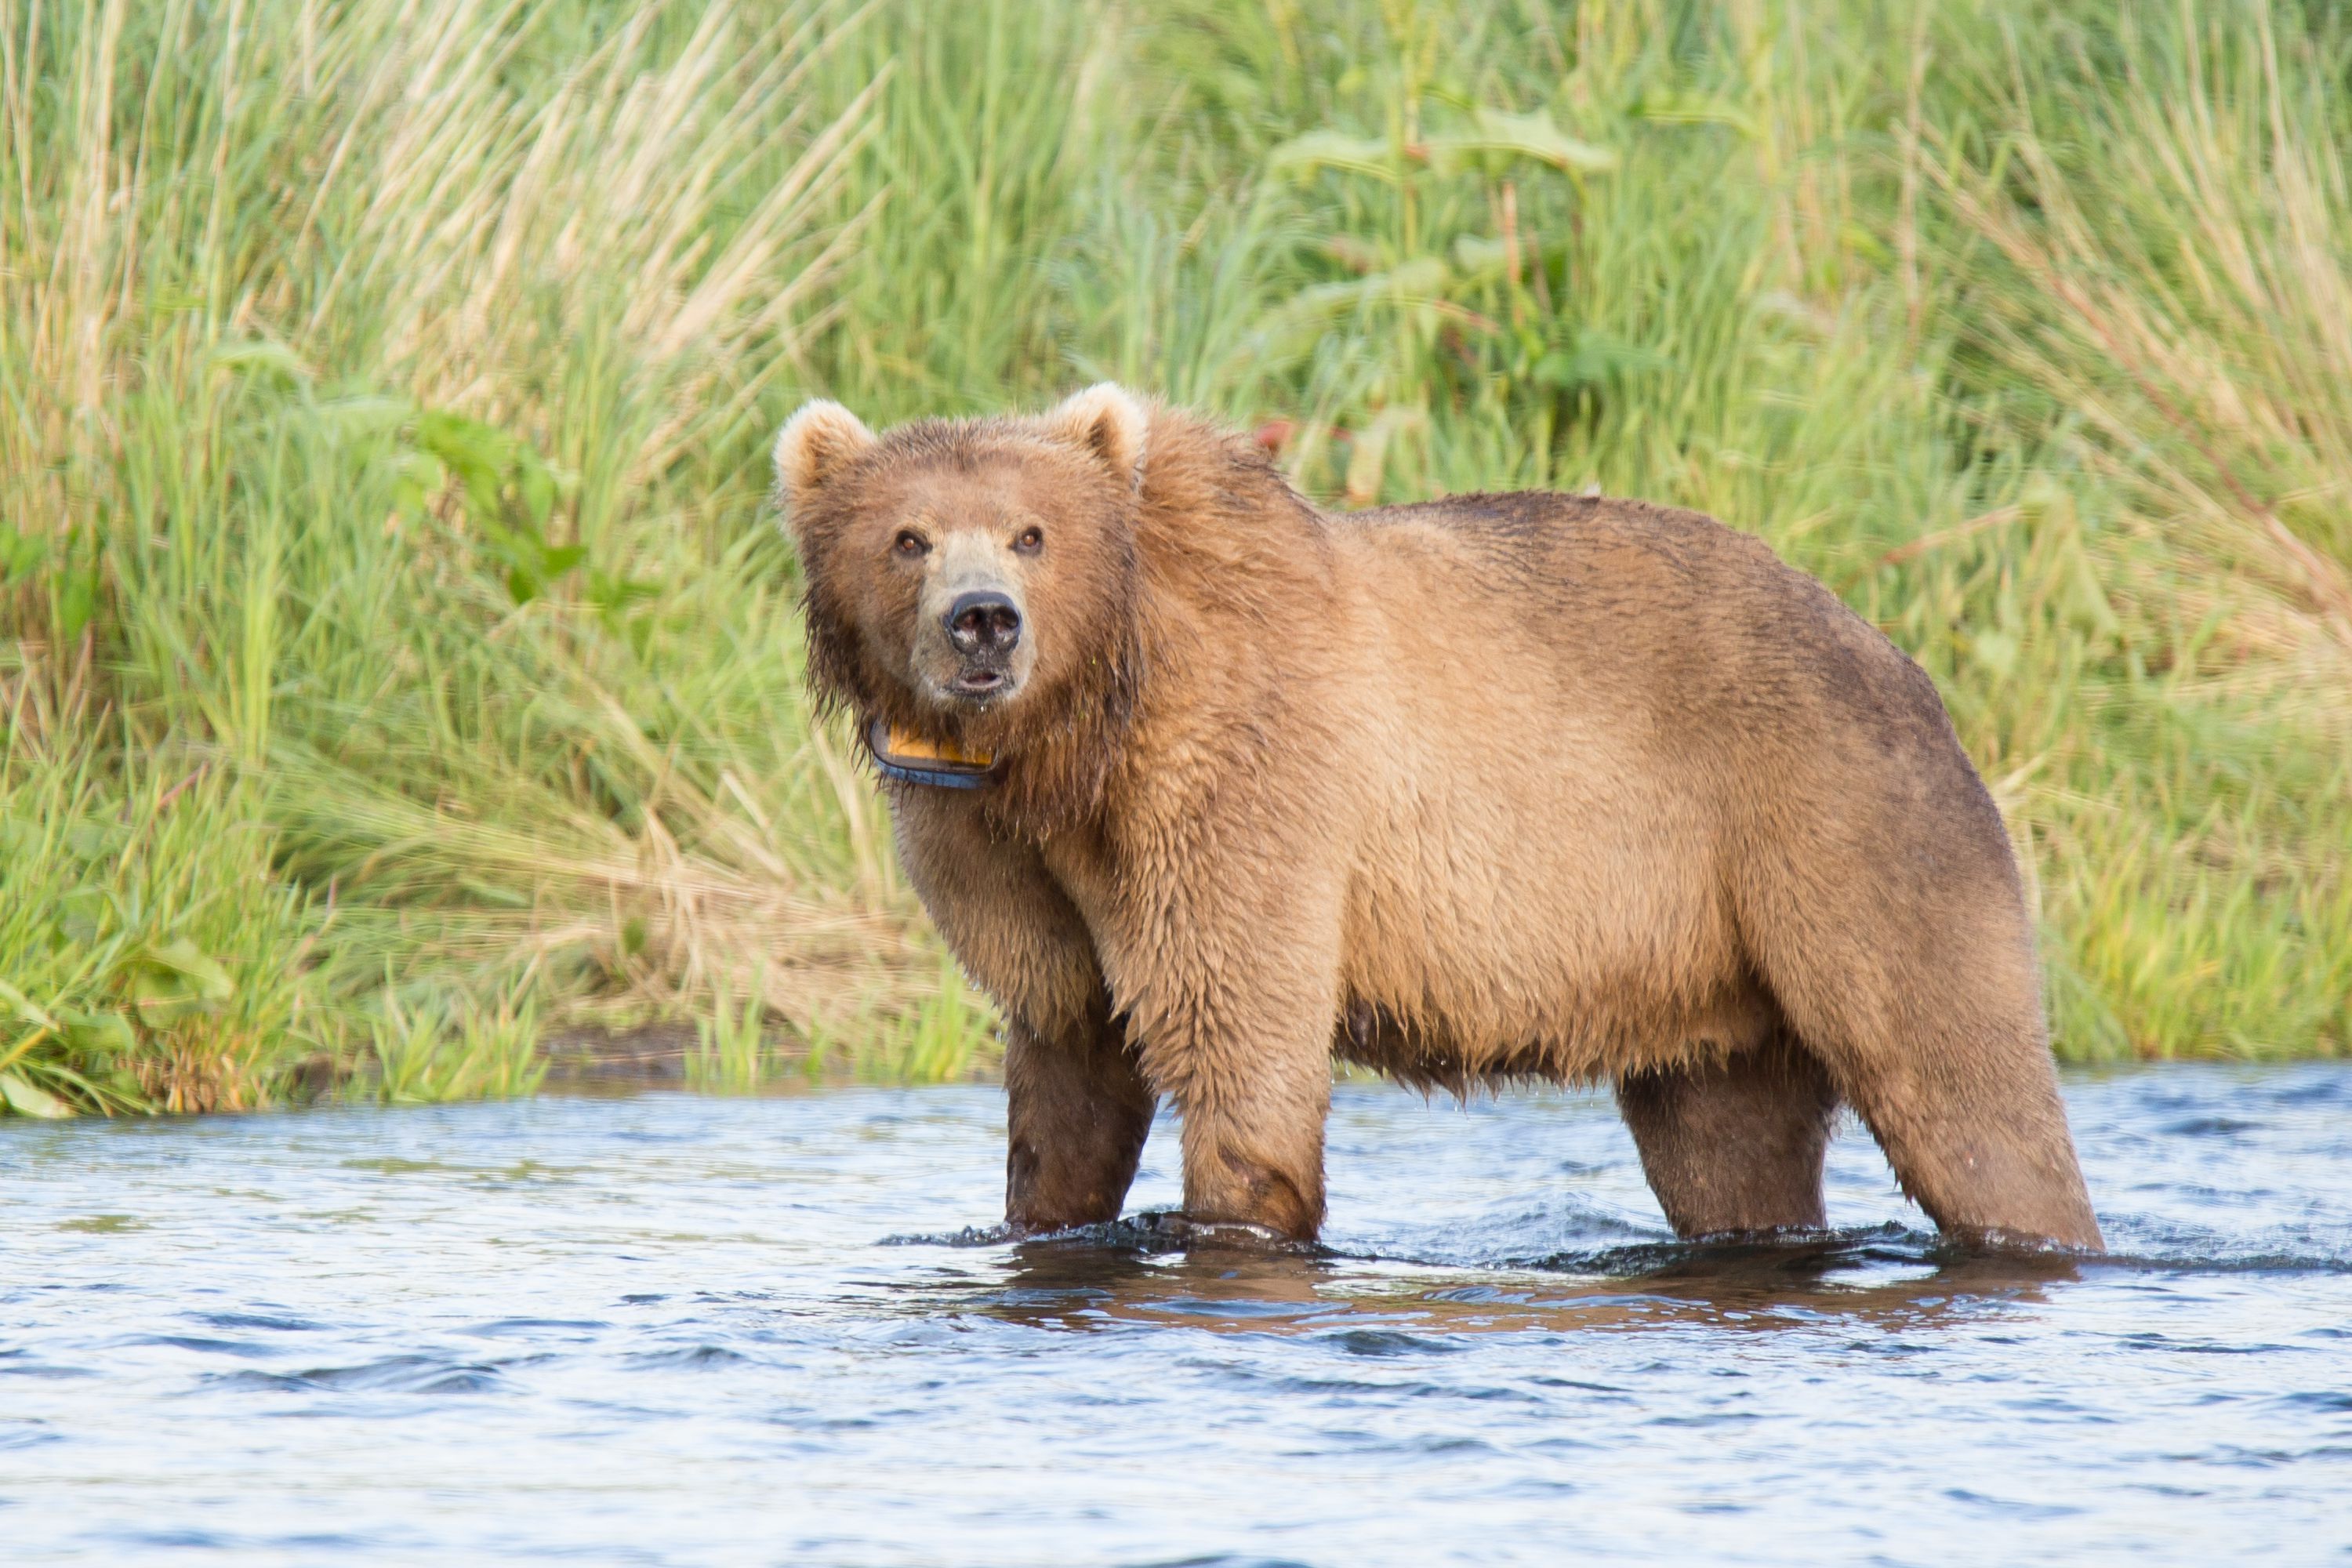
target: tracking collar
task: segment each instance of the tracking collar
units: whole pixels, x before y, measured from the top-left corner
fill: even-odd
[[[972,791],[994,784],[1002,774],[1002,765],[992,753],[969,752],[952,743],[935,743],[889,725],[878,717],[868,725],[867,742],[877,766],[884,775],[898,782]]]

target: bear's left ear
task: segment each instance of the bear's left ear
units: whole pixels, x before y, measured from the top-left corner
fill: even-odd
[[[1143,403],[1117,384],[1105,382],[1074,395],[1044,416],[1042,422],[1048,436],[1078,447],[1097,458],[1130,489],[1139,483],[1150,415]]]

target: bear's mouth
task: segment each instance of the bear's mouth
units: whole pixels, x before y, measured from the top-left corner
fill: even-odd
[[[950,686],[960,695],[983,698],[997,694],[1010,686],[1009,674],[1002,669],[981,668],[966,669],[954,678]]]

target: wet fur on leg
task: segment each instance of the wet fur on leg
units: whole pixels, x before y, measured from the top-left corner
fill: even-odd
[[[1822,1188],[1824,1155],[1838,1108],[1837,1093],[1819,1062],[1782,1034],[1759,1047],[1720,1061],[1654,1068],[1626,1075],[1617,1086],[1617,1100],[1637,1146],[1646,1177],[1677,1235],[1686,1239],[1767,1237],[1822,1229],[1826,1223]]]

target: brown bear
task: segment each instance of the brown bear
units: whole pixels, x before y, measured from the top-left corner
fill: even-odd
[[[1635,501],[1525,492],[1329,514],[1297,495],[1253,441],[1102,384],[1038,417],[914,422],[878,437],[836,403],[809,403],[777,437],[778,489],[803,563],[810,680],[822,703],[846,711],[885,774],[904,867],[957,956],[1005,1016],[1011,1226],[1063,1227],[1118,1216],[1160,1096],[1181,1113],[1185,1216],[1312,1238],[1324,1215],[1323,1135],[1334,1055],[1420,1086],[1611,1081],[1664,1212],[1685,1237],[1821,1228],[1823,1148],[1841,1102],[1859,1112],[1907,1191],[1949,1237],[1973,1243],[2100,1247],[2047,1049],[2032,931],[2007,835],[1927,677],[1882,635],[1758,541],[1697,514]]]

